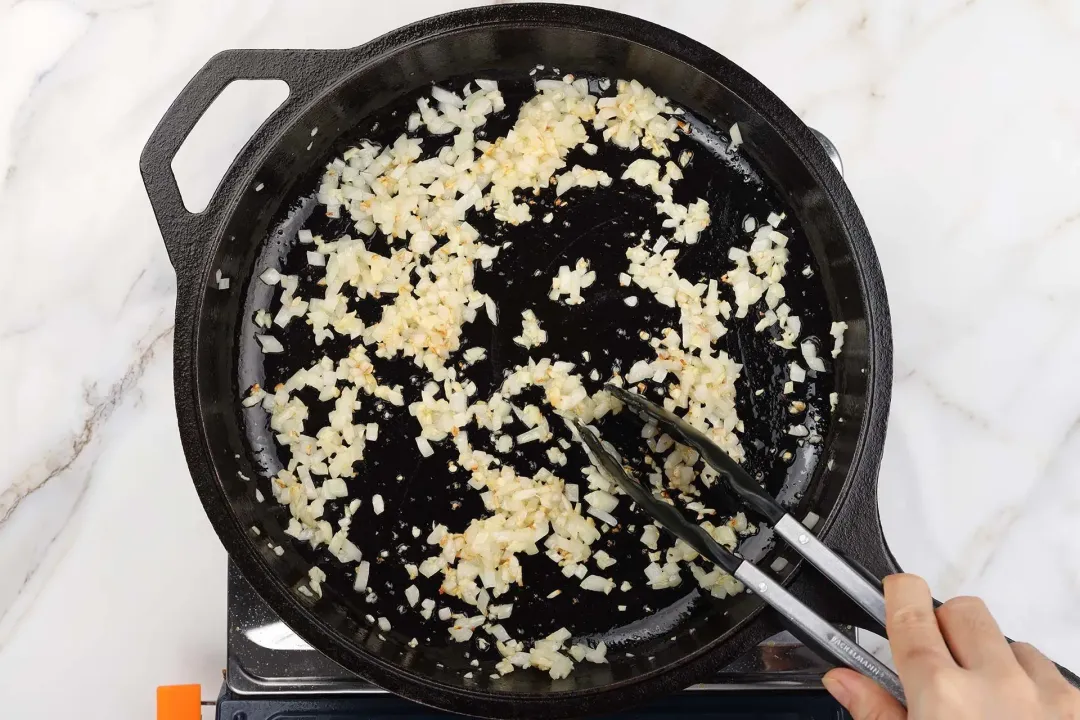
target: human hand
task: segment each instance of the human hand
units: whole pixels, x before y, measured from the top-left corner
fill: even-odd
[[[902,573],[885,578],[887,632],[896,667],[906,693],[907,710],[873,681],[847,668],[833,669],[822,679],[827,690],[857,720],[1045,720],[1080,720],[1080,693],[1064,679],[1053,663],[1033,647],[1024,643],[1009,644],[983,602],[975,597],[957,597],[945,603],[935,611],[929,589],[922,577]]]

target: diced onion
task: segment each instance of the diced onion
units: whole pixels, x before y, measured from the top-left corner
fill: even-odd
[[[804,382],[806,378],[806,372],[798,363],[792,362],[789,367],[789,375],[792,382],[799,383]]]
[[[433,455],[434,451],[429,441],[425,438],[421,437],[416,437],[416,443],[423,457],[429,457]]]
[[[263,353],[279,353],[284,351],[284,347],[281,342],[271,335],[256,335],[256,338],[259,342]]]
[[[610,526],[614,527],[618,525],[618,519],[609,513],[592,506],[587,508],[587,513],[599,519]]]
[[[834,345],[831,354],[833,358],[839,357],[844,344],[844,334],[849,325],[845,322],[832,322],[830,332],[834,339]]]
[[[743,142],[743,137],[737,122],[730,127],[729,131],[731,138],[731,142],[728,148],[732,151],[736,150]]]
[[[826,369],[823,361],[817,355],[817,351],[815,343],[808,339],[800,344],[801,353],[808,367],[816,372],[825,372]]]
[[[495,82],[480,78],[460,87],[434,87],[401,122],[408,129],[385,147],[366,140],[329,163],[315,195],[328,217],[348,219],[355,232],[329,241],[304,228],[296,235],[317,282],[300,297],[300,277],[268,268],[259,276],[266,285],[280,285],[269,306],[255,311],[255,326],[309,329],[320,348],[350,347],[347,358],[322,357],[269,390],[253,387],[242,403],[266,409],[275,436],[291,460],[271,481],[274,498],[292,514],[285,533],[356,567],[354,587],[371,604],[380,599],[370,588],[370,566],[347,536],[361,502],[347,499],[343,516],[329,516],[361,481],[356,472],[381,434],[376,418],[397,422],[389,406],[407,408],[420,456],[448,453],[447,468],[480,494],[485,511],[458,531],[436,524],[426,536],[425,560],[402,564],[409,578],[441,578],[439,591],[465,612],[437,609],[451,639],[489,647],[478,631],[493,638],[501,656],[493,678],[529,666],[563,679],[579,661],[606,662],[606,645],[573,644],[565,627],[528,645],[495,621],[511,617],[513,588],[527,583],[520,557],[537,554],[551,560],[584,591],[610,593],[616,583],[589,570],[605,571],[617,562],[597,542],[618,527],[619,487],[595,467],[584,467],[585,491],[567,466],[570,447],[554,419],[593,423],[623,406],[598,385],[602,377],[638,392],[666,390],[665,405],[713,439],[738,462],[744,458],[735,393],[741,367],[718,343],[731,316],[748,317],[753,305],[757,330],[788,351],[798,341],[802,323],[783,299],[788,237],[776,229],[784,216],[772,214],[764,225],[750,219],[751,245],[728,252],[735,267],[723,277],[735,300],[721,299],[720,279],[695,281],[676,270],[681,248],[707,236],[711,209],[707,200],[673,201],[692,153],[670,145],[691,131],[665,99],[635,81],[618,81],[614,96],[594,98],[587,78],[539,76],[536,96],[521,106],[511,134],[491,140],[480,128],[506,105]],[[626,307],[637,307],[643,291],[680,317],[675,327],[636,335],[656,352],[630,366],[588,367],[600,354],[583,352],[584,368],[557,358],[527,357],[527,364],[507,368],[489,396],[481,400],[465,368],[487,357],[483,347],[465,348],[467,325],[483,317],[497,326],[499,307],[473,284],[474,276],[494,265],[511,243],[497,232],[484,237],[466,218],[486,212],[507,226],[553,221],[561,206],[578,201],[580,190],[612,184],[606,172],[566,162],[571,153],[598,154],[589,126],[606,143],[651,153],[628,164],[621,178],[654,194],[662,234],[642,233],[618,278]],[[649,523],[640,536],[651,562],[645,573],[653,589],[676,587],[687,569],[703,588],[719,598],[743,589],[731,575],[692,562],[698,555],[681,540],[660,551],[658,526]],[[698,455],[649,423],[642,434],[658,462],[646,472],[652,486],[679,494],[700,521],[716,513],[698,498]],[[553,272],[549,298],[567,305],[583,304],[597,277],[584,257]],[[424,380],[415,389],[379,383],[380,360],[399,359],[413,364]],[[533,442],[549,461],[529,477],[513,467],[507,455]],[[549,339],[532,309],[524,311],[518,345],[532,351]],[[734,548],[738,533],[753,532],[743,518],[740,524],[700,522],[716,541]],[[437,606],[410,583],[404,590],[405,602],[428,620]],[[378,300],[382,312],[358,317],[353,298]],[[264,353],[285,351],[273,335],[256,335]],[[301,400],[301,391],[331,405],[325,416]],[[322,579],[313,567],[310,584],[297,591],[320,596]],[[543,199],[530,200],[552,186],[555,207],[548,213]],[[424,147],[426,134],[445,136],[433,153]],[[794,362],[787,390],[806,377]],[[373,514],[385,514],[384,499],[371,496]],[[388,619],[368,617],[384,633],[391,629]],[[403,524],[418,544],[424,530]],[[742,140],[737,124],[732,129],[732,151]],[[484,440],[485,450],[474,449],[469,433]],[[708,486],[717,477],[706,470],[699,479]],[[327,417],[320,428],[310,417]]]
[[[615,584],[613,580],[594,575],[589,575],[581,581],[580,586],[583,590],[602,592],[606,594],[610,593]]]
[[[370,563],[367,561],[363,561],[358,564],[353,588],[357,592],[363,592],[367,590],[370,570]]]

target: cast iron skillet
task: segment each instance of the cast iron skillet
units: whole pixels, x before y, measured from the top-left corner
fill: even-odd
[[[885,289],[869,236],[848,190],[811,131],[755,79],[710,49],[663,28],[619,14],[569,6],[515,5],[466,10],[422,21],[354,49],[335,51],[229,51],[215,56],[183,90],[149,140],[140,159],[143,177],[178,278],[174,368],[177,410],[185,454],[204,507],[232,558],[258,593],[308,642],[343,666],[413,700],[456,712],[499,717],[557,717],[613,711],[698,682],[779,629],[748,593],[720,603],[701,596],[688,584],[666,595],[629,594],[632,622],[613,619],[606,605],[533,602],[518,608],[522,628],[544,633],[564,624],[581,635],[619,640],[606,665],[581,664],[571,677],[557,682],[534,670],[491,680],[484,671],[469,680],[461,645],[448,648],[437,627],[418,625],[396,610],[401,598],[383,587],[375,610],[396,624],[392,632],[369,631],[365,606],[340,568],[283,536],[284,510],[254,497],[259,478],[278,461],[258,410],[242,412],[237,401],[252,381],[273,382],[313,357],[265,360],[253,340],[252,311],[266,304],[270,291],[254,278],[268,265],[299,271],[295,231],[314,222],[309,196],[325,163],[359,138],[392,139],[404,122],[402,110],[434,82],[455,86],[477,76],[501,80],[511,102],[536,64],[594,78],[635,78],[687,109],[692,135],[678,146],[695,151],[684,182],[691,194],[709,198],[714,222],[700,244],[681,255],[680,273],[701,278],[721,275],[728,246],[749,244],[740,229],[743,214],[785,210],[792,222],[794,254],[787,291],[812,334],[825,339],[831,319],[849,322],[844,353],[830,373],[813,383],[809,396],[825,435],[823,447],[799,446],[783,435],[785,404],[776,401],[786,361],[745,324],[735,326],[724,346],[746,364],[746,387],[768,389],[762,396],[739,392],[750,466],[800,516],[813,511],[828,542],[879,576],[897,570],[883,540],[876,507],[876,478],[884,436],[891,378],[891,342]],[[536,281],[530,272],[586,255],[600,273],[623,266],[624,234],[654,222],[650,199],[618,183],[603,193],[573,195],[552,229],[534,223],[518,234],[486,287],[509,319],[542,295],[551,274]],[[389,418],[380,435],[387,443],[349,486],[360,497],[380,489],[391,510],[352,534],[370,560],[383,548],[392,553],[375,571],[399,571],[395,544],[409,545],[407,528],[439,518],[452,499],[472,492],[454,489],[442,457],[419,463],[407,418]],[[185,210],[169,165],[191,128],[225,86],[240,78],[281,78],[290,85],[290,96],[237,156],[205,211],[194,215]],[[605,348],[614,361],[648,355],[619,329],[672,322],[661,315],[631,318],[618,292],[592,298],[577,315],[558,316],[551,351],[574,354],[584,346]],[[768,566],[779,555],[790,561],[780,574],[796,593],[837,622],[866,623],[839,594],[759,535],[743,544],[742,552]],[[524,358],[509,340],[520,328],[507,322],[497,331],[475,322],[470,342],[489,346],[488,383]],[[331,576],[318,603],[298,593],[315,561]],[[725,130],[736,121],[742,129],[744,167],[736,168],[725,154]],[[416,393],[406,366],[393,379]],[[829,414],[827,397],[834,389],[841,398],[836,413]],[[229,291],[216,290],[215,271],[231,279]],[[479,229],[495,236],[503,230],[477,217]],[[421,547],[401,550],[408,562],[423,558]],[[789,466],[775,458],[786,447],[796,456]],[[346,224],[315,226],[327,233],[348,231]],[[619,570],[640,580],[640,569],[629,562]],[[554,579],[539,579],[536,586],[545,593]]]

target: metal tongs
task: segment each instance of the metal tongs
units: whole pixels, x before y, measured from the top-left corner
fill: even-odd
[[[791,594],[777,581],[715,541],[703,528],[686,520],[676,507],[656,497],[651,490],[629,476],[618,459],[608,451],[595,433],[576,419],[575,427],[589,451],[599,464],[639,506],[664,528],[743,583],[784,617],[797,637],[825,658],[853,669],[873,679],[901,703],[905,702],[902,686],[896,673]],[[816,538],[805,526],[790,515],[743,469],[705,435],[672,413],[640,396],[608,384],[606,389],[630,408],[653,419],[661,429],[683,444],[696,450],[705,462],[717,471],[725,485],[757,513],[771,523],[776,533],[819,570],[884,628],[885,622],[885,604],[880,582],[870,580]]]

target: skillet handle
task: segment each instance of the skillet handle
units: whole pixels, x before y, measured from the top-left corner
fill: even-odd
[[[854,567],[850,560],[846,562],[841,553],[835,552],[818,539],[802,524],[789,514],[785,514],[774,526],[775,532],[858,605],[883,628],[885,623],[885,604],[881,582],[860,567]]]
[[[219,220],[225,200],[222,188],[236,167],[230,167],[203,212],[191,213],[184,205],[172,168],[173,159],[198,121],[225,88],[236,79],[281,79],[289,86],[289,96],[267,119],[249,141],[249,145],[281,129],[297,110],[304,107],[340,74],[346,51],[336,50],[228,50],[215,55],[192,78],[173,102],[150,136],[140,156],[140,169],[146,189],[172,263],[177,266],[192,245],[204,240]]]
[[[861,575],[870,583],[876,587],[883,593],[883,584],[881,580],[871,573],[863,566],[859,563],[843,553],[839,553],[843,558],[855,571]],[[1080,690],[1080,678],[1068,669],[1055,662],[1054,664],[1068,683]],[[941,607],[943,603],[935,598],[933,598],[933,605],[935,609]],[[1009,644],[1015,643],[1014,640],[1006,636],[1005,638]],[[880,630],[884,631],[883,625]]]

